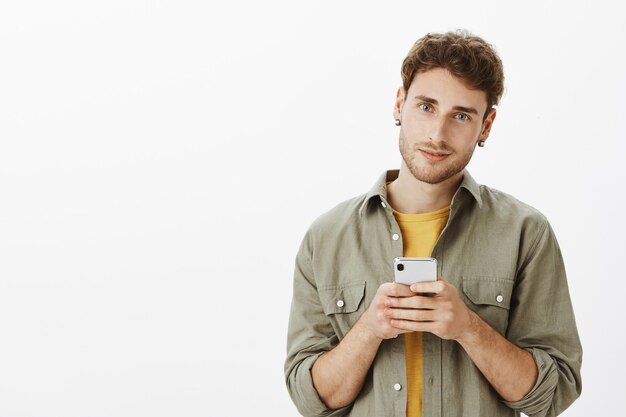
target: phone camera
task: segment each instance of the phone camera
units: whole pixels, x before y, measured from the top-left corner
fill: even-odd
[[[402,264],[398,264],[397,266],[397,270],[399,271],[403,271],[404,269],[404,265]]]

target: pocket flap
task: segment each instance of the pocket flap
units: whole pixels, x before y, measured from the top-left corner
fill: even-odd
[[[468,298],[475,304],[483,304],[496,306],[508,309],[510,308],[510,300],[513,288],[514,281],[482,277],[463,277],[463,291]]]
[[[365,288],[366,282],[353,282],[335,286],[328,286],[319,288],[318,290],[323,309],[326,315],[345,313],[351,313],[356,311],[364,297]]]

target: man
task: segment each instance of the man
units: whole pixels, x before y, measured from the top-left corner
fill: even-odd
[[[548,221],[538,211],[497,190],[478,185],[465,169],[477,145],[483,147],[496,117],[496,107],[503,91],[502,63],[492,47],[480,38],[461,32],[427,35],[415,43],[402,65],[403,86],[398,91],[394,110],[402,159],[400,171],[386,171],[368,193],[340,204],[316,220],[306,234],[297,255],[285,370],[288,390],[299,411],[306,416],[519,416],[521,411],[530,416],[553,416],[562,412],[580,395],[582,354],[559,247]],[[392,259],[402,256],[417,257],[431,256],[437,259],[439,280],[407,286],[393,282]]]

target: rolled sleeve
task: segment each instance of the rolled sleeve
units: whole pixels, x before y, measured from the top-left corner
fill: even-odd
[[[538,377],[534,386],[528,394],[520,400],[515,402],[505,401],[503,402],[512,409],[524,410],[522,411],[529,416],[550,415],[542,412],[547,404],[551,404],[554,392],[557,387],[559,379],[557,367],[550,355],[539,349],[527,349],[532,354],[538,369]]]
[[[338,339],[329,321],[323,311],[315,284],[311,264],[311,247],[310,234],[306,235],[296,257],[296,263],[294,275],[293,294],[289,323],[287,346],[287,357],[285,363],[285,375],[287,388],[291,397],[299,412],[304,416],[332,417],[345,415],[349,411],[350,406],[339,409],[329,409],[320,398],[314,386],[311,373],[311,369],[319,356],[325,352],[330,350],[338,343]]]
[[[324,352],[321,352],[307,357],[298,363],[287,378],[287,385],[292,399],[301,414],[306,417],[311,416],[328,417],[343,416],[351,407],[349,406],[338,409],[329,409],[320,398],[313,384],[311,373],[311,369],[316,360]]]
[[[582,389],[582,384],[580,371],[582,362],[582,348],[576,327],[574,314],[570,298],[562,256],[555,235],[545,219],[532,243],[528,255],[520,267],[513,299],[507,337],[512,342],[531,353],[538,369],[538,378],[533,388],[521,400],[513,402],[503,401],[510,408],[521,411],[531,417],[540,416],[555,416],[561,413],[579,397]]]

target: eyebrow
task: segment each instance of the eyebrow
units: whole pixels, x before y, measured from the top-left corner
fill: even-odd
[[[456,110],[477,115],[478,115],[478,111],[475,108],[462,106],[457,105],[453,107],[453,110]],[[439,104],[437,100],[436,99],[421,95],[418,95],[413,98],[423,101],[437,105],[438,104]]]

